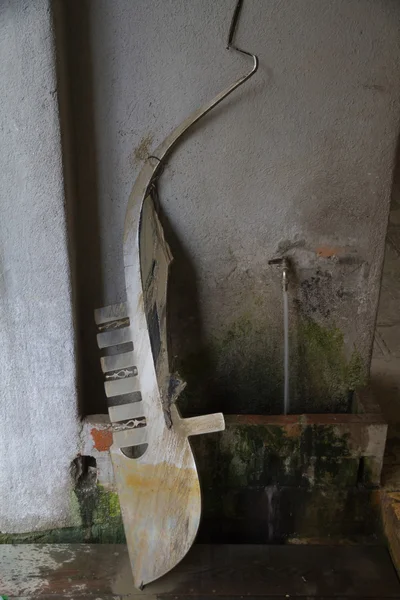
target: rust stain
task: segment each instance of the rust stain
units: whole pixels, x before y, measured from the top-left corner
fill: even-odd
[[[316,249],[316,252],[318,256],[318,257],[325,258],[331,258],[341,254],[344,252],[344,248],[340,247],[325,246],[321,246]]]
[[[111,430],[108,430],[92,428],[90,432],[94,442],[94,448],[100,452],[104,451],[108,451],[112,444],[112,434]]]
[[[150,147],[152,143],[154,137],[151,133],[142,138],[139,144],[134,150],[132,154],[132,161],[135,166],[145,160],[149,156],[150,152]]]
[[[287,425],[284,429],[287,436],[287,437],[291,438],[295,438],[300,437],[300,436],[302,432],[302,428],[300,424],[296,424],[292,425]]]
[[[127,541],[133,563],[133,572],[135,585],[148,582],[167,572],[180,561],[189,549],[194,540],[199,522],[201,508],[200,487],[195,467],[178,467],[165,461],[157,464],[134,462],[118,454],[112,454],[113,461],[124,520]],[[189,445],[183,463],[190,464],[190,449]]]
[[[177,467],[165,462],[156,465],[136,463],[133,467],[129,463],[121,472],[126,486],[136,491],[140,491],[140,495],[155,492],[162,494],[169,494],[173,492],[178,495],[183,494],[187,497],[193,494],[198,494],[199,490],[198,477],[195,469],[181,467]]]
[[[292,425],[300,424],[300,415],[256,415],[252,414],[244,415],[239,414],[237,415],[225,415],[225,421],[227,425],[262,425],[266,426],[271,425],[278,425],[286,428]]]

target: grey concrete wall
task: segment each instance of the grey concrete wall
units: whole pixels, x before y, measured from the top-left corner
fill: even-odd
[[[72,525],[70,464],[78,449],[78,427],[76,401],[74,335],[72,319],[70,273],[68,253],[54,46],[50,1],[6,0],[0,4],[0,70],[1,92],[0,115],[1,146],[0,159],[0,426],[0,533],[31,531]]]
[[[268,259],[284,252],[291,256],[293,271],[291,287],[292,395],[298,410],[343,409],[348,389],[363,381],[369,362],[399,120],[400,7],[395,0],[269,0],[246,0],[238,29],[237,42],[260,56],[260,70],[253,79],[198,126],[172,156],[159,184],[161,205],[171,229],[170,238],[176,261],[173,274],[170,315],[173,326],[172,352],[185,360],[176,362],[197,392],[190,398],[191,410],[207,404],[234,412],[279,410],[282,382],[281,296],[278,271],[267,264]],[[122,231],[128,196],[143,159],[188,113],[248,69],[247,60],[224,49],[234,0],[149,0],[87,0],[69,11],[71,52],[74,77],[74,102],[80,142],[80,189],[79,208],[85,251],[81,255],[82,316],[85,323],[91,318],[92,305],[123,300]],[[99,377],[92,332],[82,333],[87,364],[86,398],[97,403]],[[103,265],[101,274],[96,273],[95,263]]]

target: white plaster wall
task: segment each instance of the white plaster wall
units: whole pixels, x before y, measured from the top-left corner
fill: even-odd
[[[367,359],[371,348],[399,118],[400,5],[394,0],[245,0],[238,30],[238,44],[256,53],[261,60],[258,74],[197,127],[173,154],[161,180],[161,204],[196,271],[204,324],[210,333],[221,328],[252,304],[255,290],[262,294],[260,314],[271,321],[271,327],[280,327],[280,283],[266,261],[289,246],[300,280],[319,266],[318,247],[339,247],[359,265],[354,274],[350,265],[328,267],[344,286],[345,299],[333,307],[333,320],[345,333],[349,347],[356,346]],[[82,215],[88,190],[96,188],[101,246],[99,256],[103,269],[101,288],[93,302],[110,303],[124,298],[122,235],[127,200],[143,158],[188,114],[249,68],[248,60],[224,49],[235,0],[89,0],[81,4],[88,15],[85,27],[91,58],[91,93],[94,124],[95,176],[89,185],[85,155],[80,158],[82,177],[86,182],[86,194],[79,199]],[[77,90],[84,89],[89,75],[83,71],[75,80]],[[85,120],[81,120],[79,133],[85,137]],[[88,282],[86,299],[94,288]]]
[[[77,430],[74,351],[74,337],[71,308],[71,292],[66,227],[53,33],[50,3],[46,0],[3,0],[0,5],[0,70],[1,92],[0,115],[1,144],[0,159],[0,517],[0,532],[24,532],[70,525],[70,485],[69,466],[77,451]]]

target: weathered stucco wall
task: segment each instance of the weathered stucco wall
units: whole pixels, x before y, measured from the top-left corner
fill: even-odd
[[[282,365],[281,289],[278,269],[267,264],[269,258],[285,253],[291,258],[292,387],[293,407],[297,410],[346,410],[347,391],[363,380],[369,363],[398,127],[399,108],[400,6],[393,0],[277,1],[245,1],[238,29],[238,44],[258,54],[261,64],[256,76],[198,126],[172,156],[160,181],[161,206],[171,230],[170,239],[175,256],[170,308],[173,354],[179,356],[177,364],[189,381],[186,405],[188,411],[222,408],[226,412],[277,412],[281,411]],[[144,158],[188,113],[249,68],[246,59],[224,49],[235,0],[170,1],[88,0],[69,9],[70,50],[80,175],[79,220],[83,252],[80,256],[83,334],[88,410],[95,412],[99,377],[93,331],[88,329],[93,306],[124,299],[122,236],[127,199]]]
[[[0,164],[0,344],[2,356],[0,366],[0,532],[22,532],[71,525],[74,519],[70,511],[72,486],[69,471],[70,463],[76,455],[78,426],[75,381],[75,361],[69,261],[68,257],[62,162],[53,35],[49,1],[5,0],[0,6],[0,75],[1,87],[0,120],[1,141]]]

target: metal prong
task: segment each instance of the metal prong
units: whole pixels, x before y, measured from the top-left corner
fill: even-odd
[[[105,373],[112,371],[116,371],[129,368],[134,367],[135,360],[133,352],[125,352],[127,353],[118,354],[109,356],[101,357],[100,361],[102,370]]]
[[[105,390],[106,395],[108,398],[136,392],[140,391],[138,378],[134,377],[128,377],[123,379],[112,381],[108,381],[104,384]]]
[[[132,341],[131,336],[130,328],[126,327],[121,329],[104,332],[97,334],[97,342],[100,349],[116,345],[127,343]]]
[[[116,406],[110,406],[108,409],[110,419],[113,423],[126,420],[133,419],[145,416],[143,403],[140,401]]]
[[[141,427],[136,429],[128,429],[120,431],[113,432],[113,440],[115,445],[120,448],[135,446],[142,444],[147,442],[147,427]]]
[[[124,303],[114,304],[94,310],[95,322],[98,325],[114,321],[117,321],[128,317],[127,305],[124,301]]]

